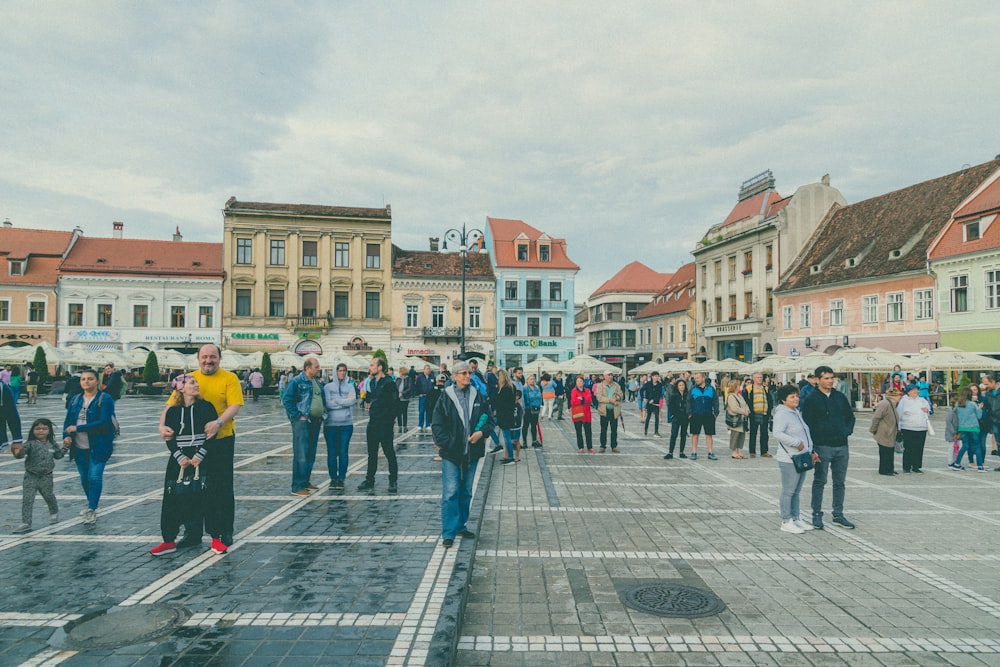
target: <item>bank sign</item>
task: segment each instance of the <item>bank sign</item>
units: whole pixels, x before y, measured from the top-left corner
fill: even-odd
[[[538,339],[515,339],[512,343],[514,347],[528,347],[532,348],[547,347],[556,348],[558,345],[557,341],[550,341]]]

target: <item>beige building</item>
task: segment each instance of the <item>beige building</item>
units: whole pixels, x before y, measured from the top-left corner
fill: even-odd
[[[460,354],[464,318],[466,354],[484,359],[493,359],[496,333],[496,284],[489,254],[468,253],[466,261],[465,300],[465,318],[462,314],[462,283],[461,256],[457,253],[445,253],[434,251],[409,251],[393,247],[392,307],[392,353],[390,359],[405,356],[422,358],[439,365],[442,361],[450,365]]]
[[[291,351],[301,354],[369,353],[377,349],[389,350],[392,283],[391,210],[388,205],[383,208],[364,208],[237,201],[233,196],[224,207],[224,265],[227,269],[223,292],[223,345],[238,351]]]
[[[696,339],[695,264],[691,262],[678,269],[669,282],[649,303],[636,314],[634,320],[638,330],[637,361],[641,363],[652,361],[659,363],[674,359],[689,359],[694,357]]]

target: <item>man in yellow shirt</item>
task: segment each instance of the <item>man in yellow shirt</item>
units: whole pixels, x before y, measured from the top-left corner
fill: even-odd
[[[235,506],[234,487],[233,483],[235,436],[234,419],[243,404],[243,390],[239,379],[235,374],[220,367],[222,351],[216,344],[206,344],[199,349],[198,356],[199,370],[191,373],[198,381],[201,397],[216,407],[219,417],[205,426],[209,454],[205,461],[205,473],[210,481],[202,504],[205,508],[204,528],[212,538],[212,550],[219,554],[225,553],[233,541]],[[185,524],[185,536],[177,547],[200,546],[202,533],[202,518],[198,517],[193,522]],[[173,431],[164,425],[166,407],[160,417],[159,432],[165,441],[173,437]],[[168,401],[168,407],[173,404],[175,397],[173,393]]]

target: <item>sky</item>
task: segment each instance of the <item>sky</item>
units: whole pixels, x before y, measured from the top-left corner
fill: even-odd
[[[633,259],[666,273],[690,261],[695,243],[735,205],[740,182],[770,168],[782,196],[827,174],[849,204],[991,159],[1000,153],[998,63],[1000,2],[944,2],[518,2],[53,2],[0,5],[0,216],[20,228],[83,229],[88,236],[111,236],[113,220],[123,220],[127,237],[169,239],[177,226],[186,240],[222,242],[222,207],[231,195],[240,200],[392,208],[394,244],[407,249],[427,249],[427,239],[455,226],[484,227],[487,216],[519,219],[567,243],[570,257],[580,265],[575,296],[578,302]]]

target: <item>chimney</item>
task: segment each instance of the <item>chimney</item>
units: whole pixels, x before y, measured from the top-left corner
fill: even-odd
[[[182,241],[184,239],[179,231],[179,226],[175,226],[175,233],[172,240],[176,242]]]
[[[124,223],[120,221],[113,221],[113,238],[119,239],[123,238],[123,229]]]
[[[431,252],[439,252],[439,237],[429,237],[429,248]]]
[[[13,226],[12,223],[9,218],[5,218],[3,222],[3,227],[6,228],[10,228]]]

